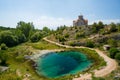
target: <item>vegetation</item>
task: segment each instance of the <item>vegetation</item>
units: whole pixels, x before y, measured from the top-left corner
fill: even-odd
[[[42,34],[39,32],[37,32],[33,34],[30,39],[32,42],[36,42],[40,40],[42,38]]]
[[[6,44],[2,43],[1,46],[1,50],[6,50],[8,47],[7,48]]]
[[[72,26],[74,27],[62,26],[58,27],[56,31],[51,35],[50,35],[48,39],[55,41],[59,43],[63,43],[63,41],[65,45],[81,46],[88,46],[89,42],[90,44],[93,43],[95,44],[91,46],[94,47],[103,46],[104,44],[108,44],[113,47],[120,47],[120,44],[117,43],[120,42],[120,25],[119,23],[115,24],[116,23],[104,24],[103,22],[99,21],[98,23],[94,23],[91,25],[85,26],[87,27],[83,26]]]
[[[16,27],[17,28],[12,28],[0,26],[0,66],[6,66],[10,68],[6,71],[2,73],[0,73],[0,80],[19,80],[23,79],[25,75],[29,73],[32,77],[29,77],[29,79],[34,80],[39,80],[37,79],[44,80],[49,80],[46,78],[44,77],[36,74],[33,67],[32,66],[33,62],[25,58],[26,55],[30,55],[33,54],[34,50],[55,49],[64,49],[60,47],[49,43],[42,40],[43,37],[49,36],[48,39],[52,40],[65,45],[78,46],[86,46],[91,48],[96,47],[101,49],[102,46],[106,44],[110,45],[112,47],[109,51],[109,56],[114,59],[116,59],[119,63],[120,61],[120,53],[119,49],[120,45],[120,23],[114,24],[116,23],[107,24],[103,24],[103,22],[94,23],[85,27],[84,26],[76,27],[78,26],[69,27],[64,25],[57,28],[57,30],[51,30],[47,27],[45,27],[41,30],[37,29],[35,29],[33,23],[29,22],[27,23],[23,21],[19,21]],[[86,49],[80,49],[73,49],[84,53],[87,55],[87,56],[95,62],[90,69],[91,70],[85,70],[88,71],[95,69],[99,69],[101,66],[105,66],[106,64],[104,60],[100,57],[99,56],[95,51],[84,48]],[[79,76],[80,73],[79,73],[75,75],[69,75],[54,79],[55,80],[71,80],[77,75]],[[107,80],[113,79],[116,73],[111,73],[110,76],[105,76],[105,78],[99,78],[93,77],[93,80],[103,80],[107,78]],[[21,75],[20,77],[18,73],[22,74]],[[49,79],[50,80],[54,80],[53,79]],[[119,70],[120,70],[120,69],[116,69]],[[112,79],[111,77],[112,75]]]
[[[116,48],[112,48],[109,50],[110,56],[111,58],[115,59],[120,60],[120,51]]]

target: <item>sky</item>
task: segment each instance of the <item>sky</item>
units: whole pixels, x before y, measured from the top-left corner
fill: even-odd
[[[11,27],[16,27],[16,26],[19,21],[32,22],[34,23],[35,28],[41,29],[45,26],[49,27],[51,29],[55,29],[59,26],[63,25],[72,26],[73,22],[74,19],[75,21],[78,17],[78,15],[83,15],[85,19],[88,19],[88,23],[91,24],[94,22],[102,21],[106,24],[113,22],[117,23],[120,22],[120,0],[0,0],[0,26]]]

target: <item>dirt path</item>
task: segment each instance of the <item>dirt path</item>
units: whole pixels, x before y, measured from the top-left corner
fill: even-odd
[[[117,62],[114,60],[105,55],[106,54],[102,51],[98,49],[94,49],[90,48],[88,49],[95,50],[99,55],[99,56],[103,57],[103,58],[106,62],[107,65],[103,68],[99,70],[94,70],[95,77],[101,77],[105,76],[110,73],[117,68]],[[44,40],[48,42],[62,47],[69,48],[89,48],[87,47],[74,47],[66,45],[63,45],[53,41],[49,40],[45,37],[44,39],[43,37]],[[87,74],[81,75],[80,76],[80,77],[72,79],[75,80],[88,80],[86,79],[90,80],[89,79],[91,80],[91,74],[85,73]]]

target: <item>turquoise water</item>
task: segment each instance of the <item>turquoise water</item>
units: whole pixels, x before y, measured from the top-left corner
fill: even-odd
[[[52,52],[44,55],[39,58],[37,62],[37,72],[41,75],[45,76],[46,77],[52,78],[61,76],[67,74],[74,74],[78,72],[82,71],[88,68],[92,63],[92,61],[87,59],[86,55],[85,55],[82,53],[75,51],[64,51],[62,52]]]

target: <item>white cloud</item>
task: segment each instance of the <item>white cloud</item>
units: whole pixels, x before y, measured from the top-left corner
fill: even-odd
[[[39,19],[33,21],[34,25],[38,28],[41,29],[45,26],[46,26],[52,29],[55,29],[59,26],[64,25],[71,26],[72,24],[73,19],[72,21],[72,19],[58,18],[51,17],[45,16],[40,16]]]

